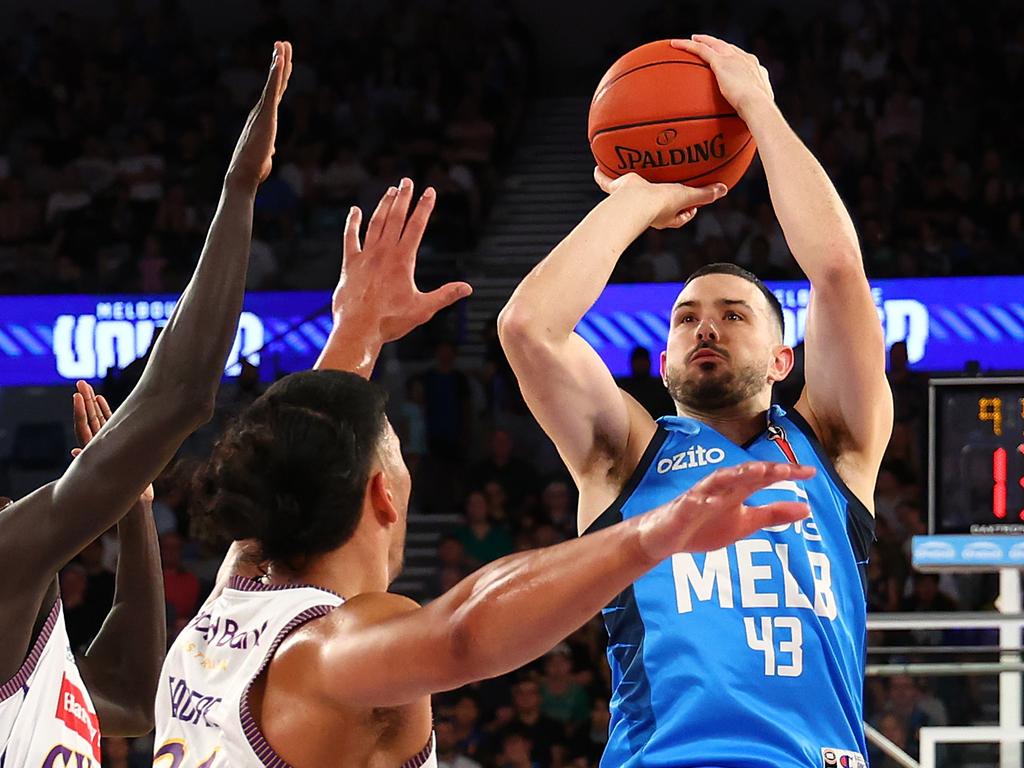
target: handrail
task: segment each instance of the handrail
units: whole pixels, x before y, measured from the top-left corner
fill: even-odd
[[[1024,672],[1024,662],[950,662],[948,663],[914,663],[870,664],[865,666],[865,675],[870,676],[893,676],[905,674],[915,676],[953,676],[992,675],[1008,672]]]
[[[920,764],[909,755],[901,748],[865,721],[864,726],[867,739],[874,744],[883,752],[888,756],[892,758],[903,768],[921,768]]]
[[[867,619],[868,631],[879,630],[938,629],[967,629],[1024,626],[1024,614],[1004,614],[993,612],[936,612],[932,613],[879,613],[869,614]]]

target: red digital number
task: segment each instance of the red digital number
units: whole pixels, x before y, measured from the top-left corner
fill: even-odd
[[[993,498],[992,507],[994,516],[998,519],[1004,519],[1006,515],[1007,491],[1006,483],[1007,477],[1007,457],[1006,450],[1000,447],[993,451]]]

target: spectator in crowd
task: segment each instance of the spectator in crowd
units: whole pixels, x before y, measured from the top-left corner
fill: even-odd
[[[502,748],[495,761],[496,765],[500,768],[544,768],[545,764],[533,758],[534,747],[532,739],[526,732],[518,730],[510,730],[504,733],[502,741]]]
[[[469,475],[471,482],[477,487],[484,487],[491,482],[496,482],[507,492],[508,498],[507,503],[515,513],[522,511],[525,505],[537,492],[538,480],[536,472],[528,462],[514,455],[514,441],[512,435],[506,430],[498,428],[492,432],[487,457],[471,469]]]
[[[456,529],[455,535],[464,548],[466,560],[473,569],[512,553],[513,543],[508,531],[502,526],[494,524],[488,510],[487,499],[482,491],[473,491],[467,496],[465,504],[465,524]]]
[[[184,567],[182,562],[183,544],[182,537],[176,532],[172,531],[162,534],[159,539],[166,603],[174,618],[187,620],[194,616],[198,605],[200,594],[200,584],[198,578]]]
[[[453,723],[449,718],[435,719],[435,732],[437,752],[438,768],[482,768],[481,764],[464,754],[460,753],[458,741]]]
[[[538,763],[541,768],[549,768],[560,763],[564,752],[565,730],[563,726],[543,713],[541,707],[541,693],[539,684],[533,679],[523,679],[514,686],[512,695],[513,703],[512,717],[509,721],[500,725],[494,730],[493,739],[496,755],[506,748],[506,739],[511,736],[523,738],[531,747],[530,754]],[[523,749],[523,745],[516,744],[517,751]]]
[[[541,713],[567,727],[567,732],[575,732],[576,728],[588,720],[590,716],[590,700],[584,688],[573,677],[572,651],[566,643],[560,643],[545,656],[543,665],[544,673],[540,683],[541,697]]]

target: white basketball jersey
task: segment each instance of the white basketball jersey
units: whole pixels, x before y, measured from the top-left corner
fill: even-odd
[[[14,677],[0,687],[0,768],[97,768],[101,765],[99,720],[75,662],[66,631],[61,601],[57,598],[25,661]]]
[[[207,603],[174,641],[163,666],[155,707],[156,730],[154,768],[291,768],[269,745],[249,711],[248,692],[254,680],[262,673],[286,636],[307,622],[325,615],[345,601],[333,592],[310,586],[270,586],[235,576],[217,599]],[[400,768],[436,768],[433,742]]]

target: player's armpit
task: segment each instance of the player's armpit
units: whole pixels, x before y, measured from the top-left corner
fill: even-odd
[[[892,395],[885,374],[885,349],[883,333],[867,279],[860,265],[856,264],[814,284],[810,295],[805,336],[805,387],[797,406],[836,460],[837,468],[850,486],[862,499],[870,500],[875,477],[891,432],[893,419]]]

